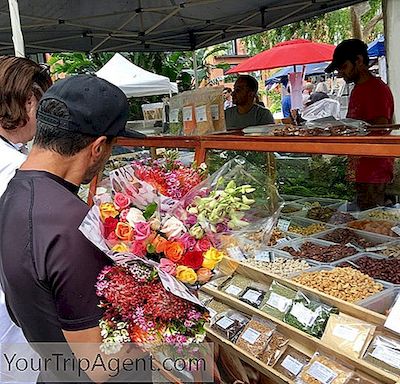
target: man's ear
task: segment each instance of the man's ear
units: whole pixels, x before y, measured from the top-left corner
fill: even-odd
[[[91,154],[92,158],[97,160],[98,158],[102,157],[105,151],[106,151],[106,147],[107,137],[105,136],[99,136],[91,145]]]
[[[362,55],[358,55],[356,56],[356,60],[355,62],[357,66],[362,66],[364,64],[364,60]]]

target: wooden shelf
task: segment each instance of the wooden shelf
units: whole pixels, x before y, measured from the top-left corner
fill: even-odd
[[[382,370],[363,360],[349,357],[344,354],[339,350],[328,346],[321,342],[318,338],[311,336],[300,330],[236,298],[214,288],[205,286],[201,289],[209,295],[226,304],[232,308],[247,314],[248,316],[256,315],[274,322],[277,326],[277,330],[288,337],[291,340],[290,345],[304,353],[310,356],[317,350],[327,354],[336,356],[346,364],[358,371],[362,372],[378,379],[380,383],[394,384],[398,382],[399,377],[395,375]],[[381,330],[386,317],[353,304],[335,298],[324,294],[320,292],[303,286],[286,279],[261,271],[256,268],[247,266],[235,260],[227,259],[222,261],[222,270],[232,270],[234,267],[236,272],[248,277],[256,281],[268,284],[275,280],[297,290],[320,297],[321,301],[337,307],[342,312],[374,324]],[[264,366],[264,369],[269,369],[271,374],[275,374],[276,370],[271,370],[271,367]],[[259,364],[258,359],[254,364]]]

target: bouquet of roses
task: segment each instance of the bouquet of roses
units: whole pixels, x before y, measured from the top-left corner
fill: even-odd
[[[202,342],[205,336],[204,324],[208,319],[208,313],[196,298],[188,296],[178,296],[166,290],[165,282],[156,267],[143,261],[136,260],[128,264],[105,267],[98,277],[96,286],[97,294],[101,299],[101,306],[106,310],[100,323],[101,333],[103,339],[102,350],[108,353],[118,352],[123,343],[132,342],[148,346],[155,346],[163,344],[167,344],[176,346]],[[179,287],[175,291],[180,292]]]
[[[132,162],[136,177],[149,184],[162,195],[171,198],[178,201],[203,180],[206,176],[206,166],[204,163],[197,167],[195,163],[189,167],[185,165],[177,159],[178,151],[170,150],[164,153],[162,158],[158,159],[149,158]]]

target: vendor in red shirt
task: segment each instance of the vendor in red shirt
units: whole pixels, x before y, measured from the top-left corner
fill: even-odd
[[[394,100],[390,89],[381,79],[374,76],[368,69],[369,60],[367,50],[367,45],[359,39],[349,39],[340,43],[334,51],[332,63],[326,68],[326,72],[338,71],[338,76],[343,78],[347,83],[354,83],[355,86],[350,96],[347,117],[365,121],[373,125],[382,124],[391,124],[394,112]],[[354,178],[357,195],[357,203],[360,210],[362,210],[384,205],[386,184],[393,180],[394,158],[362,157],[350,158],[350,165]]]

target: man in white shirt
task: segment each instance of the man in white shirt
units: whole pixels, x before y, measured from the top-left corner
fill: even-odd
[[[45,91],[50,87],[52,82],[47,67],[38,64],[28,59],[5,56],[0,59],[0,196],[3,194],[9,182],[26,158],[26,149],[25,144],[33,138],[36,130],[36,111],[38,102]],[[0,344],[27,343],[21,329],[12,322],[7,312],[3,290],[0,286]],[[9,373],[0,371],[2,382],[8,382],[13,380]],[[33,350],[26,348],[27,351],[33,354]]]

